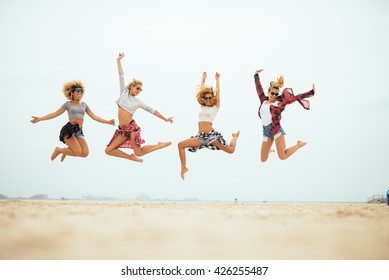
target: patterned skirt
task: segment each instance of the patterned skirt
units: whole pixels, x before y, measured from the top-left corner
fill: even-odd
[[[59,139],[61,141],[65,144],[64,137],[67,136],[67,139],[70,139],[73,135],[78,138],[79,137],[84,137],[83,131],[82,130],[77,123],[75,124],[71,124],[69,121],[67,124],[63,126],[60,132]]]
[[[198,147],[192,147],[188,148],[188,151],[192,152],[196,152],[198,150],[203,148],[207,148],[213,150],[219,150],[219,148],[212,144],[214,141],[218,140],[223,146],[227,146],[227,143],[222,135],[218,132],[212,129],[209,133],[200,132],[196,135],[191,137],[191,138],[195,138],[199,140],[200,141],[202,145]]]
[[[115,132],[111,140],[108,145],[112,144],[111,143],[119,134],[126,137],[129,137],[125,142],[121,144],[118,148],[133,148],[130,137],[131,133],[135,133],[135,143],[138,145],[144,144],[145,140],[140,137],[141,129],[133,119],[128,125],[122,127],[118,126],[118,128]]]

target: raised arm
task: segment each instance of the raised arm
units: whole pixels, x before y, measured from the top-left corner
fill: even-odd
[[[66,108],[62,106],[56,111],[43,117],[32,116],[30,122],[34,124],[39,122],[42,121],[49,120],[59,116],[60,115],[65,112]]]
[[[206,72],[203,72],[202,80],[201,85],[202,87],[205,86],[205,81],[207,77],[207,76]]]
[[[259,98],[261,103],[263,103],[267,98],[264,93],[260,80],[259,75],[259,73],[263,71],[263,69],[259,69],[261,70],[256,70],[254,77],[255,83],[257,94]]]
[[[119,78],[120,90],[121,94],[125,89],[126,91],[126,87],[125,82],[123,69],[121,63],[121,59],[125,56],[123,52],[121,53],[119,53],[119,55],[117,59],[117,66],[119,74]]]
[[[119,55],[117,59],[117,63],[118,71],[119,73],[123,73],[123,69],[121,63],[121,59],[125,57],[123,56],[125,56],[123,52],[122,52],[120,53],[119,54]]]
[[[216,98],[216,102],[215,106],[218,108],[220,108],[220,73],[216,72],[215,76],[216,84],[215,90]]]

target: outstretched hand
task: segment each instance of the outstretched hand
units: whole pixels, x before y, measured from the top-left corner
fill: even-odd
[[[31,118],[33,119],[29,121],[34,124],[40,121],[40,118],[36,116],[32,116]]]
[[[264,70],[265,69],[258,69],[260,70],[256,70],[255,73],[256,74],[258,74]]]
[[[172,117],[167,118],[167,122],[173,123],[174,121],[173,120],[174,116]]]
[[[216,82],[217,81],[219,81],[220,77],[220,73],[216,72],[215,75]]]
[[[315,92],[315,84],[313,84],[312,90]]]
[[[207,73],[204,71],[202,76],[202,80],[205,81],[207,77]]]

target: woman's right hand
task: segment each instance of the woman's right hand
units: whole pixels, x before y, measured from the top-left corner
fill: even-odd
[[[265,69],[258,69],[260,70],[256,70],[255,73],[256,74],[258,74],[264,70]]]

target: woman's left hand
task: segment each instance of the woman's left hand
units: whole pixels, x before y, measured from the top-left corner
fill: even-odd
[[[173,119],[175,117],[169,117],[168,119],[167,117],[167,122],[173,123],[174,122]]]

